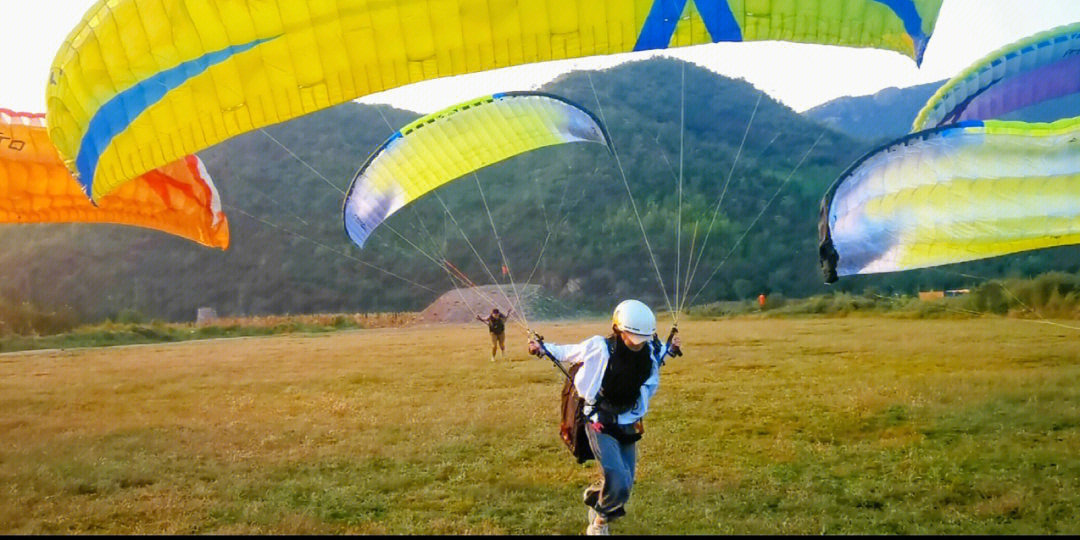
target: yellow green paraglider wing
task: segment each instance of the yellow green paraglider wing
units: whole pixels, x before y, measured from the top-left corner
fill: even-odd
[[[1047,124],[993,121],[977,121],[914,133],[866,155],[838,179],[822,201],[820,257],[826,281],[834,281],[838,276],[897,271],[962,262],[1041,248],[1080,243],[1080,117]]]
[[[538,148],[575,142],[594,142],[610,146],[609,138],[600,122],[588,111],[560,97],[537,92],[509,92],[475,99],[420,118],[391,135],[369,158],[354,176],[343,205],[344,226],[348,236],[361,247],[375,228],[397,210],[432,190],[477,169]]]
[[[1037,34],[1002,48],[981,59],[947,82],[931,97],[918,114],[913,124],[912,131],[920,131],[934,127],[971,120],[985,120],[999,118],[1010,112],[1080,92],[1080,22]]]

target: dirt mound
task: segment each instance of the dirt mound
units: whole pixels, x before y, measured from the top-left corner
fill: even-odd
[[[576,311],[559,300],[544,294],[540,285],[516,285],[516,288],[509,285],[491,285],[450,290],[442,295],[420,313],[415,322],[420,323],[461,323],[475,321],[475,315],[486,316],[496,307],[505,314],[512,308],[515,313],[524,313],[530,319],[547,319],[571,316]]]

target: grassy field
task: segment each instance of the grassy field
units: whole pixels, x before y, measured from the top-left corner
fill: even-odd
[[[561,375],[548,362],[526,357],[518,328],[508,328],[509,361],[488,362],[486,328],[474,325],[378,329],[0,355],[0,534],[449,533],[580,534],[586,525],[580,491],[596,477],[595,464],[574,464],[556,436]],[[625,518],[615,523],[614,533],[845,534],[1051,534],[1080,532],[1080,330],[1014,319],[924,320],[861,318],[761,320],[749,318],[681,323],[687,355],[668,364],[639,448],[639,478]],[[575,341],[606,329],[603,321],[537,324],[552,342]]]
[[[64,349],[88,347],[101,347],[223,338],[293,334],[311,334],[361,328],[365,329],[406,326],[416,319],[417,313],[364,313],[217,318],[205,324],[187,323],[168,323],[160,321],[142,322],[107,322],[81,326],[61,332],[39,335],[35,332],[24,334],[0,332],[0,353],[45,349]]]

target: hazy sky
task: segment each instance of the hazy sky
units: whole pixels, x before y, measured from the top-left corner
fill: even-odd
[[[711,44],[656,53],[647,52],[513,67],[484,73],[423,82],[365,97],[360,101],[385,103],[420,112],[429,112],[481,95],[502,91],[532,89],[569,70],[601,68],[656,54],[686,59],[721,74],[744,79],[799,112],[840,96],[870,94],[888,87],[904,87],[949,78],[980,57],[1004,45],[1045,29],[1080,21],[1080,0],[944,0],[936,30],[929,44],[921,70],[906,57],[886,51],[774,42]],[[0,36],[0,78],[0,108],[29,112],[44,112],[45,81],[56,49],[94,0],[0,0],[0,17],[5,23]]]

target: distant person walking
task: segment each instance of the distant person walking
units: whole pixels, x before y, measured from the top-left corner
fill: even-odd
[[[606,338],[598,335],[577,344],[560,345],[528,341],[529,354],[539,355],[545,351],[557,361],[580,365],[574,373],[573,384],[585,404],[583,409],[586,437],[602,472],[602,481],[587,488],[583,494],[583,502],[588,508],[589,525],[586,530],[587,535],[609,535],[609,522],[623,516],[635,478],[636,460],[636,443],[644,432],[642,419],[648,411],[650,401],[659,385],[659,370],[668,354],[680,346],[681,340],[676,334],[669,345],[662,344],[656,334],[656,317],[649,307],[637,300],[625,300],[615,308],[612,319],[612,335]]]
[[[476,319],[487,324],[492,344],[491,361],[494,362],[496,357],[496,352],[501,350],[501,355],[505,361],[505,323],[513,309],[508,310],[507,314],[502,314],[498,308],[494,308],[490,314],[483,318],[476,314]]]

